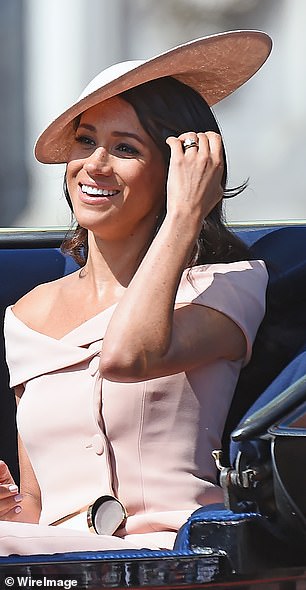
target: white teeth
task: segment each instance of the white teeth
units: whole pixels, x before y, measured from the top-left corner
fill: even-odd
[[[112,196],[118,193],[119,191],[103,189],[98,189],[97,187],[93,187],[86,185],[83,184],[81,187],[82,192],[87,194],[89,195],[108,196]]]

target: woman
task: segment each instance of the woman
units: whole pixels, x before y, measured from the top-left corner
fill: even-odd
[[[131,547],[172,548],[177,530],[200,505],[223,502],[210,452],[220,444],[224,423],[241,367],[248,362],[256,332],[264,314],[267,273],[263,261],[248,261],[248,250],[229,231],[222,221],[222,199],[226,194],[226,157],[220,131],[205,98],[212,104],[239,86],[261,66],[270,51],[270,40],[264,33],[234,32],[196,40],[148,61],[119,64],[96,77],[77,102],[48,127],[36,143],[36,157],[43,162],[67,162],[64,191],[78,223],[77,231],[64,247],[81,263],[81,270],[33,290],[7,310],[5,325],[8,363],[17,398],[21,484],[19,491],[3,461],[0,465],[0,519],[1,553],[50,553],[60,551],[106,549]],[[86,524],[87,516],[90,527],[101,534],[93,535]]]

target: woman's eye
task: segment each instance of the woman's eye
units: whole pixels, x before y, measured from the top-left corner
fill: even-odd
[[[93,139],[87,136],[81,135],[79,135],[75,137],[76,142],[77,142],[81,144],[88,145],[92,146],[96,144],[95,143]]]
[[[122,143],[117,146],[116,145],[116,150],[117,150],[123,154],[130,155],[135,155],[139,154],[138,150],[134,147],[128,144]]]

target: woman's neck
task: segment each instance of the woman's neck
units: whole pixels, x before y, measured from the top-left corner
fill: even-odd
[[[80,279],[86,279],[87,287],[90,285],[91,292],[95,294],[96,298],[99,300],[107,298],[113,303],[127,287],[135,273],[145,254],[150,244],[136,240],[132,235],[130,240],[118,240],[109,242],[98,238],[89,231],[88,238],[88,255],[86,264],[79,273]]]

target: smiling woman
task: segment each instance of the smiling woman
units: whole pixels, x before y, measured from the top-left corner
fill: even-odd
[[[65,247],[84,268],[32,290],[7,310],[5,328],[8,363],[18,405],[20,493],[5,463],[0,463],[0,518],[1,547],[3,553],[49,553],[61,551],[123,548],[127,547],[172,548],[178,530],[192,512],[203,505],[222,503],[223,496],[211,455],[212,449],[220,445],[224,424],[241,368],[249,362],[256,333],[264,314],[267,273],[263,260],[252,260],[247,247],[229,231],[223,219],[222,200],[242,190],[244,185],[231,192],[227,187],[227,169],[223,139],[209,105],[235,90],[256,72],[270,53],[271,41],[264,33],[239,31],[198,39],[145,62],[122,63],[105,71],[91,82],[78,101],[46,129],[36,143],[36,156],[41,162],[66,162],[65,186],[67,199],[79,226]]]

